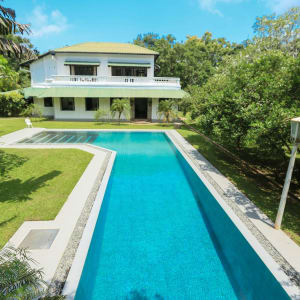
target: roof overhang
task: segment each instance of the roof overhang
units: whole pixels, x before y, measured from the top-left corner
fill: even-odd
[[[76,61],[66,60],[64,63],[64,65],[84,65],[99,66],[100,64],[100,62],[98,61]]]
[[[126,88],[99,88],[71,87],[60,87],[42,88],[38,88],[30,87],[23,90],[25,98],[32,97],[44,98],[47,97],[87,97],[110,98],[167,98],[180,99],[188,95],[186,92],[180,89],[148,89]]]

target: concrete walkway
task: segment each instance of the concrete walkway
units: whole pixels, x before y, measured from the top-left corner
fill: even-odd
[[[77,149],[91,153],[93,157],[63,206],[54,220],[48,221],[28,221],[24,222],[12,237],[8,243],[16,247],[29,245],[31,257],[38,262],[38,267],[43,269],[45,282],[50,283],[54,275],[64,252],[87,200],[90,194],[93,190],[94,185],[100,171],[105,171],[107,164],[106,157],[113,152],[99,147],[86,144],[54,145],[49,144],[42,145],[26,144],[11,144],[19,140],[29,137],[44,130],[45,129],[25,129],[3,137],[1,140],[7,143],[0,145],[1,148],[57,149]],[[110,170],[107,170],[108,173],[110,174]]]

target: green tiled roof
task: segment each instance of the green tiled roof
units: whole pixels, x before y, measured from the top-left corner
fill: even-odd
[[[82,43],[64,47],[53,50],[58,53],[63,52],[86,53],[110,53],[131,54],[143,54],[158,55],[158,52],[153,51],[143,47],[128,43],[121,43],[101,42],[85,42],[87,43]]]
[[[26,98],[33,96],[40,98],[49,97],[85,97],[114,98],[116,97],[125,98],[182,98],[188,94],[184,91],[179,89],[178,90],[164,89],[142,89],[120,88],[95,88],[73,87],[62,87],[40,88],[35,88],[32,87],[23,89],[25,97]]]

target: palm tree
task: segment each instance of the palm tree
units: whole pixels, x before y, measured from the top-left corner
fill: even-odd
[[[13,54],[18,57],[22,56],[27,58],[31,58],[35,57],[35,53],[27,47],[18,42],[10,36],[13,34],[19,33],[23,35],[25,33],[30,34],[30,24],[21,24],[16,22],[16,17],[15,10],[0,5],[0,53],[5,54]]]
[[[168,123],[173,120],[172,119],[176,118],[176,109],[174,101],[170,99],[166,100],[163,100],[159,102],[158,109],[158,115],[164,118],[162,119]]]
[[[130,103],[129,99],[114,99],[112,104],[111,107],[111,114],[114,119],[114,117],[117,113],[118,114],[118,118],[119,124],[120,126],[120,120],[122,113],[123,113],[126,119],[129,119],[130,115]]]
[[[36,263],[33,259],[28,256],[28,251],[25,249],[17,249],[11,246],[7,246],[0,251],[0,300],[5,299],[33,299],[42,296],[44,293],[44,288],[46,285],[42,278],[43,273],[40,269],[36,269],[31,267],[30,263]]]

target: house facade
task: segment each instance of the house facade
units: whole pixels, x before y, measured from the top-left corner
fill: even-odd
[[[103,119],[111,120],[110,107],[115,98],[129,98],[131,107],[130,120],[139,120],[159,121],[158,108],[159,101],[166,99],[180,99],[186,94],[181,88],[179,78],[159,77],[154,77],[155,60],[159,54],[151,50],[131,44],[91,42],[73,45],[47,52],[36,59],[26,62],[30,66],[31,78],[31,87],[24,89],[25,98],[33,97],[34,103],[40,106],[44,116],[65,120],[93,120],[96,109],[101,108],[108,113]]]

